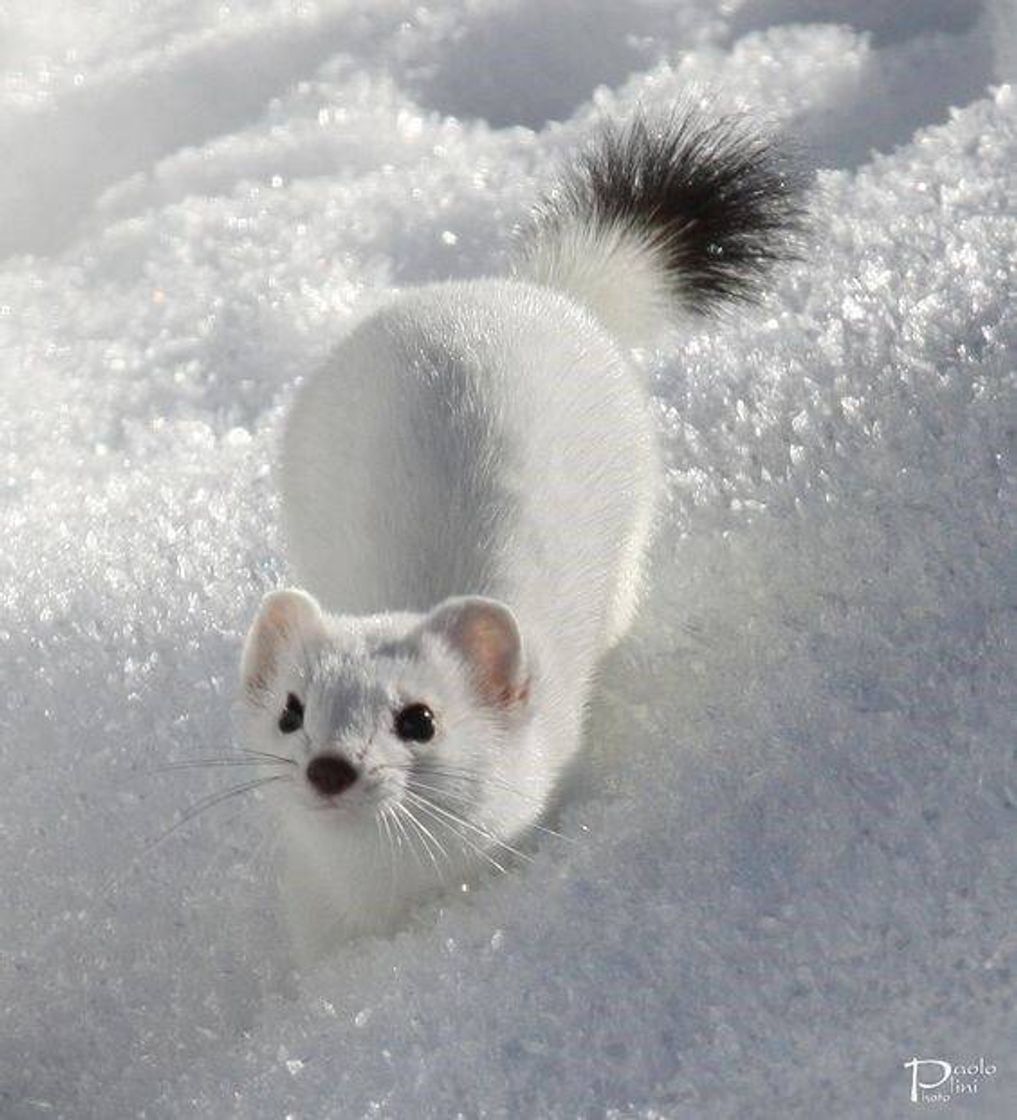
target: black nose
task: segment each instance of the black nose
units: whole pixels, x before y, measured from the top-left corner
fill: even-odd
[[[346,759],[333,755],[320,755],[311,760],[307,768],[307,778],[311,785],[322,795],[333,796],[341,793],[348,788],[357,780],[358,772]]]

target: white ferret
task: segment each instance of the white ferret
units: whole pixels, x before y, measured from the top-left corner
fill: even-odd
[[[751,298],[768,265],[787,254],[800,219],[799,182],[776,149],[730,118],[711,123],[686,112],[654,123],[640,117],[623,129],[607,126],[535,212],[509,278],[440,283],[405,291],[354,329],[298,393],[285,429],[281,471],[284,524],[293,566],[303,588],[267,594],[247,638],[241,665],[249,743],[265,756],[285,836],[284,900],[299,953],[306,961],[349,934],[391,929],[411,902],[488,864],[502,865],[517,839],[536,824],[580,743],[583,714],[599,660],[630,626],[639,603],[642,566],[653,526],[661,475],[648,396],[627,350],[650,340],[680,311],[704,312],[726,299]]]

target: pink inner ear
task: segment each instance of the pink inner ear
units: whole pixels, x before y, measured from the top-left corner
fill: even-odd
[[[522,644],[518,628],[510,609],[493,600],[472,598],[451,601],[436,612],[433,623],[470,667],[474,685],[483,700],[491,706],[505,708],[527,700],[528,684],[524,677]]]
[[[243,656],[243,683],[248,690],[255,693],[268,689],[278,669],[283,651],[299,638],[305,639],[321,629],[321,612],[315,600],[300,590],[286,590],[272,593],[266,596],[248,635]]]

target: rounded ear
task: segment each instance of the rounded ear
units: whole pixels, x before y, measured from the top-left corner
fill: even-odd
[[[320,635],[323,631],[322,613],[315,599],[302,590],[294,588],[271,592],[265,595],[247,636],[243,650],[241,675],[244,688],[250,693],[258,693],[269,688],[278,669],[282,655],[293,643]]]
[[[528,697],[529,683],[521,635],[515,617],[509,607],[496,600],[477,596],[448,598],[431,612],[424,624],[425,630],[439,634],[468,667],[475,690],[485,704],[502,709],[511,709],[524,704]]]

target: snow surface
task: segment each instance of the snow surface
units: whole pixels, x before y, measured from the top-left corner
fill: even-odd
[[[942,1113],[1012,1117],[1017,1099],[1017,768],[1013,733],[1017,714],[1017,93],[1017,10],[1009,0],[433,0],[150,0],[146,3],[13,0],[0,7],[0,464],[0,892],[0,1116],[21,1117],[907,1117],[910,1057],[987,1058],[999,1071]],[[424,915],[397,938],[352,946],[309,976],[291,972],[269,875],[270,823],[255,796],[217,804],[163,837],[191,806],[243,779],[246,769],[158,769],[168,763],[229,755],[239,641],[261,592],[286,580],[271,464],[289,392],[353,320],[400,284],[494,270],[537,187],[598,114],[665,102],[690,90],[764,113],[799,137],[817,171],[810,259],[784,273],[765,306],[692,331],[648,363],[669,465],[669,501],[650,600],[637,633],[607,668],[589,724],[590,762],[556,823],[572,840],[541,839],[533,863]]]

